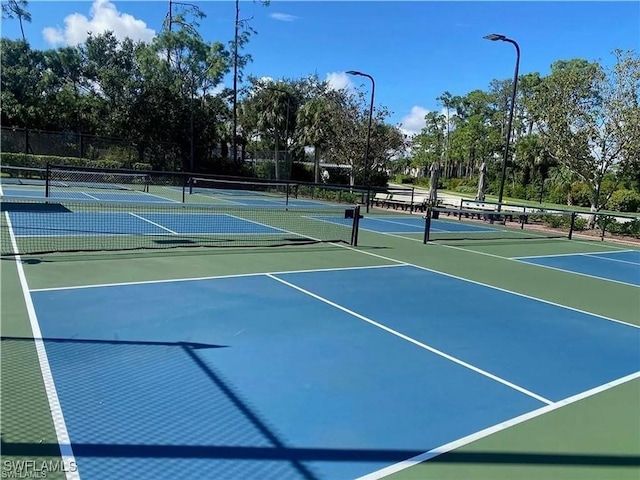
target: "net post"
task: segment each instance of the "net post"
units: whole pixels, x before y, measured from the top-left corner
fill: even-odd
[[[414,197],[415,187],[412,187],[411,190],[411,196],[410,209],[410,213],[413,213],[414,209]]]
[[[429,240],[431,224],[432,206],[428,205],[425,215],[425,224],[423,240],[423,244],[427,244]]]
[[[360,206],[356,205],[354,208],[353,215],[352,231],[351,240],[351,246],[358,246],[358,233],[359,229],[360,211]]]
[[[49,198],[50,194],[50,166],[49,162],[46,163],[45,184],[45,197]]]
[[[609,220],[609,216],[608,215],[604,215],[602,221],[602,226],[601,241],[604,241],[605,233],[607,225]]]
[[[460,201],[458,216],[458,220],[461,221],[462,213],[464,198],[461,198]]]
[[[370,209],[370,205],[371,197],[370,192],[371,194],[371,186],[369,185],[367,186],[366,197],[366,213],[369,213]]]
[[[570,226],[569,228],[568,239],[571,240],[572,238],[573,232],[575,225],[575,221],[577,213],[575,212],[571,212]]]
[[[290,184],[287,182],[285,185],[285,196],[286,194],[285,205],[288,206],[289,204],[290,188]]]

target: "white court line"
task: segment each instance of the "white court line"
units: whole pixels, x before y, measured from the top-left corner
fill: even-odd
[[[217,200],[229,203],[236,205],[245,205],[246,207],[246,204],[223,198],[219,198],[218,196],[214,195],[203,194],[201,193],[196,192],[192,194],[186,194],[189,195],[196,195],[200,196],[204,198],[212,199],[213,198]],[[206,202],[208,203],[203,203],[203,205],[209,205],[214,204],[215,206],[215,202]]]
[[[29,289],[18,248],[9,214],[5,211],[5,216],[12,246],[15,256],[17,271],[28,315],[40,368],[52,418],[58,444],[65,467],[65,475],[68,480],[75,480],[80,478],[70,439],[64,418],[51,370],[32,298]]]
[[[374,217],[370,216],[368,217],[364,217],[370,219],[368,220],[380,221],[395,224],[412,227],[420,230],[416,233],[421,233],[422,230],[423,232],[425,227],[424,225],[424,221],[422,225],[417,225],[396,221],[385,219],[381,217]],[[405,232],[408,233],[413,233],[415,232]]]
[[[580,255],[587,256],[588,256],[600,259],[616,262],[633,265],[640,266],[640,262],[626,261],[628,260],[621,260],[613,258],[605,257],[600,255],[592,254],[582,254]]]
[[[401,234],[416,234],[421,232],[382,232],[365,228],[360,225],[359,230],[399,238],[412,241],[422,242],[422,240],[404,236]],[[304,218],[308,218],[314,220],[332,224],[335,225],[341,225],[348,226],[338,222],[324,219],[319,217],[309,216],[304,216]]]
[[[632,252],[636,250],[625,249],[624,250],[620,250],[613,252],[608,251],[604,252],[592,252],[594,253],[584,252],[555,254],[543,255],[526,256],[512,257],[502,257],[505,258],[509,258],[517,260],[526,259],[536,258],[559,257],[571,256],[582,255],[591,255],[606,254],[615,253]]]
[[[504,422],[492,426],[438,447],[406,460],[357,478],[356,480],[378,480],[449,452],[514,426],[590,397],[634,380],[640,377],[640,371],[621,378],[551,404],[513,418]]]
[[[100,201],[104,201],[96,197],[84,192],[85,191],[82,191],[78,193],[80,193],[92,199]]]
[[[530,265],[536,267],[542,267],[563,272],[604,281],[616,283],[633,287],[640,287],[640,286],[633,283],[624,282],[620,280],[615,280],[611,278],[602,277],[574,271],[548,265],[542,265],[538,263],[527,262],[526,259],[533,258],[561,257],[572,256],[591,256],[597,258],[604,258],[586,253],[560,253],[556,255],[533,255],[529,257],[505,257],[491,253],[483,252],[466,248],[458,247],[451,245],[445,245],[436,241],[431,243],[440,247],[451,248],[455,250],[461,250],[465,252],[474,253],[478,255],[484,255],[488,257],[498,258],[502,260],[512,260],[524,265]],[[620,250],[623,251],[635,251],[633,250]],[[627,263],[634,263],[632,262],[624,262]],[[638,265],[636,262],[634,265]]]
[[[571,274],[582,276],[598,280],[611,282],[634,287],[640,287],[640,285],[630,283],[622,281],[599,276],[561,268],[542,264],[534,263],[527,262],[523,260],[516,260],[521,263],[549,269]]]
[[[399,263],[440,275],[485,287],[524,298],[551,305],[564,309],[613,322],[640,329],[640,326],[595,313],[586,311],[540,298],[528,295],[470,279],[440,271],[395,259],[371,252],[364,251],[348,245],[335,244],[336,246],[359,252],[363,254],[376,257],[385,260]],[[506,260],[511,260],[506,257],[497,257]],[[474,251],[469,251],[473,253],[479,253]]]
[[[149,196],[163,200],[165,202],[182,203],[180,201],[164,197],[147,192],[140,192],[142,193]],[[152,202],[155,203],[159,203],[157,202]]]
[[[157,223],[147,219],[141,216],[131,212],[128,212],[130,215],[146,222],[171,233],[171,234],[178,235],[178,233]]]
[[[276,275],[280,275],[296,273],[308,273],[357,270],[375,269],[384,268],[395,268],[407,265],[403,263],[350,267],[341,267],[314,269],[291,270],[285,271],[267,272],[263,272],[240,274],[234,274],[200,277],[154,280],[114,283],[60,287],[53,287],[36,289],[32,289],[31,292],[66,290],[124,286],[178,282],[208,280],[217,279],[263,276],[269,274]]]
[[[227,213],[223,213],[222,215],[240,220],[246,222],[254,224],[267,228],[271,230],[277,230],[278,232],[282,232],[296,235],[305,238],[312,238],[305,235],[299,234],[268,225],[257,221],[250,220],[231,214]],[[228,231],[224,233],[229,233]],[[318,241],[315,238],[314,240]]]
[[[433,347],[419,341],[400,332],[375,321],[343,306],[305,289],[271,274],[267,274],[266,276],[331,306],[396,336],[417,346],[429,351],[450,361],[495,381],[546,404],[551,405],[553,402],[531,391],[468,363]]]

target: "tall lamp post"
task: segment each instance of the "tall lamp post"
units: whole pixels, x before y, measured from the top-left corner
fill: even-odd
[[[275,87],[267,86],[266,89],[283,93],[286,95],[287,102],[286,107],[285,131],[286,135],[286,146],[288,152],[289,142],[289,128],[290,106],[290,102],[292,97],[291,93],[283,89]],[[278,154],[278,133],[276,133],[275,157],[276,179],[279,179],[278,168],[279,163]]]
[[[501,41],[511,43],[516,48],[516,60],[511,99],[506,135],[506,142],[504,152],[500,185],[498,203],[498,211],[500,211],[503,198],[504,187],[506,174],[506,168],[509,151],[514,110],[516,98],[518,76],[520,57],[520,49],[518,43],[504,35],[496,34],[491,34],[484,37],[486,39],[492,41]]]
[[[372,76],[368,74],[357,71],[347,71],[346,73],[350,75],[361,76],[369,78],[372,84],[370,106],[368,120],[368,124],[366,142],[364,161],[364,184],[367,188],[369,185],[369,162],[370,140],[372,120],[374,102],[375,86],[375,82]],[[367,205],[367,211],[368,209],[368,203]]]

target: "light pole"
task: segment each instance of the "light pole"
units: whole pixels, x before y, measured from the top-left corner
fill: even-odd
[[[285,128],[286,138],[286,143],[287,151],[288,153],[289,131],[290,103],[292,97],[291,93],[283,89],[275,87],[267,86],[266,89],[283,93],[285,94],[287,99],[286,110]],[[276,124],[275,158],[276,179],[279,179],[278,164],[279,166],[278,151],[278,129]]]
[[[369,187],[369,177],[368,173],[369,167],[370,136],[371,132],[372,119],[374,102],[375,86],[375,82],[372,76],[368,74],[357,71],[347,71],[346,73],[350,75],[362,76],[366,77],[370,79],[372,84],[370,106],[368,120],[368,124],[366,142],[364,162],[364,186]]]
[[[486,39],[492,41],[502,41],[513,44],[516,50],[516,61],[513,82],[513,86],[506,135],[506,142],[504,152],[498,202],[498,211],[501,211],[506,173],[506,168],[509,151],[510,141],[511,137],[512,123],[515,105],[520,57],[520,49],[517,42],[503,35],[497,34],[491,34],[484,37]]]

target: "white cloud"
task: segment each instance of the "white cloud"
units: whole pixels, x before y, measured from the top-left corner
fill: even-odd
[[[411,112],[403,117],[400,123],[400,128],[403,133],[409,136],[412,136],[420,132],[426,124],[425,116],[431,111],[423,107],[417,105],[412,107]],[[449,125],[451,130],[455,129],[454,116],[456,112],[449,110]],[[440,110],[439,114],[446,118],[447,114],[447,110],[444,107]],[[446,131],[446,122],[444,122],[443,131]]]
[[[288,22],[292,22],[298,19],[296,16],[284,13],[276,12],[273,13],[269,16],[273,19],[280,21]]]
[[[414,135],[420,132],[425,125],[425,116],[430,111],[423,107],[417,105],[412,107],[411,112],[403,117],[400,123],[402,132],[410,136]]]
[[[63,44],[68,45],[76,45],[85,41],[89,33],[100,34],[111,30],[117,38],[122,40],[128,37],[134,40],[149,42],[155,35],[155,31],[147,27],[145,22],[125,13],[119,12],[113,3],[108,0],[94,0],[90,12],[89,18],[80,13],[73,13],[64,18],[64,27],[45,27],[42,32],[44,39],[51,45]]]
[[[334,90],[341,90],[345,89],[348,90],[354,88],[354,85],[350,77],[344,72],[332,72],[327,74],[326,79],[328,83],[330,88]]]
[[[64,42],[64,36],[61,30],[56,28],[50,27],[45,27],[42,32],[44,38],[47,43],[51,45],[55,45],[60,44]]]
[[[212,95],[217,95],[223,92],[226,87],[223,82],[221,82],[215,86],[208,92]]]

